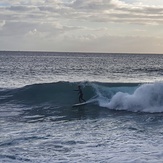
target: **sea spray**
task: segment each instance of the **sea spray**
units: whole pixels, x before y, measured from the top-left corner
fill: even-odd
[[[150,113],[157,112],[163,112],[163,83],[154,83],[152,84],[143,84],[136,89],[133,94],[129,94],[128,92],[117,92],[110,100],[110,102],[106,105],[105,103],[105,107],[107,107],[111,109],[124,110],[136,112],[138,111],[145,112],[152,112]],[[101,106],[103,105],[101,104],[100,104]]]

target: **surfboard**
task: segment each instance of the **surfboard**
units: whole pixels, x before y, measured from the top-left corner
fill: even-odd
[[[78,103],[73,105],[73,107],[75,107],[82,106],[87,104],[87,102],[82,102],[84,103]]]

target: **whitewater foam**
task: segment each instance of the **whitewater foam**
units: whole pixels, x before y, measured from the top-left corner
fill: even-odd
[[[151,112],[149,113],[163,112],[163,100],[162,102],[163,96],[163,83],[155,83],[151,84],[143,84],[140,86],[131,94],[127,92],[121,92],[119,91],[113,95],[109,102],[106,102],[103,98],[103,102],[102,100],[99,100],[99,105],[102,107],[106,107],[110,109],[123,110],[131,111],[136,112],[138,111],[143,112]]]

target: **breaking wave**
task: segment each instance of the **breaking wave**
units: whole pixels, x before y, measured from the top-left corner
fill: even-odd
[[[51,106],[61,108],[59,107],[71,106],[75,103],[78,103],[78,94],[73,90],[76,90],[78,85],[82,86],[84,97],[89,103],[89,108],[95,105],[98,107],[103,108],[103,107],[114,110],[124,110],[134,112],[148,112],[150,113],[163,112],[163,83],[152,83],[148,84],[132,83],[110,83],[88,82],[74,82],[76,83],[68,82],[58,82],[56,83],[47,83],[28,85],[24,87],[20,88],[12,89],[0,89],[0,106],[7,104],[16,104],[33,107],[37,105],[43,105],[47,104]]]

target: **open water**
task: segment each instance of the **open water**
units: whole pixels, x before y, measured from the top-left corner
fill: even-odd
[[[163,163],[163,78],[163,55],[151,54],[110,54],[76,53],[59,53],[37,52],[5,52],[0,52],[0,72],[1,76],[0,83],[0,162],[15,163],[24,163],[28,162],[39,163],[82,163],[86,162],[115,163]],[[78,102],[78,93],[75,91],[80,84],[83,91],[84,97],[88,102],[88,104],[80,107],[71,107]]]

